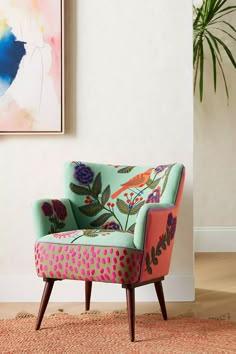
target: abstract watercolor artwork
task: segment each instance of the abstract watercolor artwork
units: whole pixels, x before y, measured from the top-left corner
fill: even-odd
[[[0,0],[0,134],[45,133],[63,133],[63,19],[63,0]]]

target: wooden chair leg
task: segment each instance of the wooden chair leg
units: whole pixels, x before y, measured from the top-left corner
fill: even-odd
[[[46,278],[45,280],[45,284],[43,293],[41,301],[37,319],[36,322],[36,330],[39,330],[40,328],[43,317],[48,304],[49,299],[51,294],[54,283],[55,280],[53,279]]]
[[[156,292],[160,305],[164,321],[165,320],[167,320],[167,313],[165,303],[164,295],[163,291],[162,282],[160,281],[156,282],[154,284]]]
[[[85,281],[85,308],[86,311],[89,311],[90,307],[91,292],[92,288],[92,281]]]
[[[135,288],[126,286],[126,290],[127,308],[128,312],[129,330],[131,342],[134,342],[135,338]]]

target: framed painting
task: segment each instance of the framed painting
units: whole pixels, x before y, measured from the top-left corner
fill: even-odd
[[[63,86],[64,68],[63,52],[64,44],[64,0],[0,0],[0,134],[64,134],[64,90]]]

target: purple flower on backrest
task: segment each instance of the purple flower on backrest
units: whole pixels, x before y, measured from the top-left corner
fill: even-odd
[[[171,213],[168,214],[167,225],[170,226],[171,226],[171,225],[173,221],[173,214]]]
[[[46,202],[44,202],[41,207],[42,210],[45,216],[50,217],[53,215],[53,209],[50,203]]]
[[[81,163],[81,164],[75,166],[74,171],[74,178],[80,183],[78,184],[86,185],[86,186],[90,184],[93,181],[94,173],[89,166],[85,166],[87,165]]]
[[[160,165],[156,167],[155,170],[155,171],[159,173],[163,171],[165,168],[169,166],[170,165]]]
[[[147,198],[146,203],[155,203],[156,201],[156,199],[153,193],[149,194]]]
[[[160,187],[158,187],[154,189],[151,194],[149,194],[147,198],[146,203],[159,203],[160,201]]]
[[[67,216],[67,211],[65,206],[61,201],[57,200],[52,200],[53,207],[55,211],[58,218],[58,219],[63,220],[65,220]]]
[[[108,222],[104,224],[102,228],[105,229],[114,230],[118,230],[120,229],[120,225],[114,221],[108,221]]]

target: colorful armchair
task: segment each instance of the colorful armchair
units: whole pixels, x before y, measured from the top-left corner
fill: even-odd
[[[36,273],[45,280],[45,285],[36,324],[37,331],[40,327],[52,290],[55,281],[64,279],[81,280],[85,282],[85,309],[89,311],[92,286],[92,282],[101,282],[120,283],[126,291],[130,338],[133,342],[135,338],[135,288],[150,283],[154,284],[164,320],[168,320],[163,292],[162,283],[169,270],[179,207],[183,188],[185,171],[184,166],[180,164],[161,165],[157,167],[108,165],[74,161],[66,164],[65,169],[65,195],[67,199],[46,199],[35,202],[33,206],[33,213],[36,232],[35,255]]]

